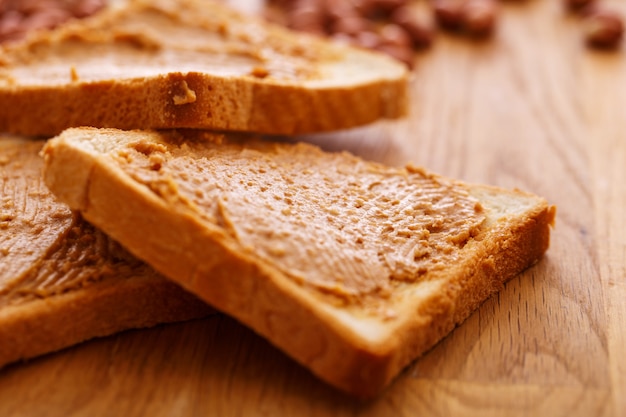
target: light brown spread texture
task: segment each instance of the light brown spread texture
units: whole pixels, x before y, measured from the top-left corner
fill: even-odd
[[[484,219],[479,203],[460,186],[414,169],[396,169],[365,162],[346,153],[326,154],[317,148],[304,144],[293,145],[255,140],[241,141],[207,133],[194,134],[196,142],[187,133],[186,141],[175,140],[158,145],[139,142],[110,153],[120,168],[160,197],[177,207],[192,211],[204,220],[221,228],[241,247],[272,264],[293,280],[349,304],[378,301],[387,298],[397,285],[427,278],[455,261],[465,243],[478,231]]]
[[[25,304],[35,299],[41,299],[83,288],[106,279],[110,281],[128,279],[134,276],[150,274],[156,275],[149,267],[135,258],[113,241],[71,212],[66,206],[56,201],[43,182],[41,172],[43,161],[39,154],[43,141],[7,141],[0,144],[0,309],[10,305]]]
[[[314,63],[329,60],[341,60],[341,53],[314,39],[292,36],[282,31],[267,31],[261,21],[244,16],[217,3],[206,1],[201,4],[208,10],[200,14],[193,2],[145,1],[136,3],[132,9],[110,13],[80,22],[31,43],[28,48],[15,48],[15,52],[6,54],[4,64],[15,81],[22,85],[53,84],[65,84],[73,80],[90,81],[146,77],[171,72],[204,72],[224,76],[254,76],[256,67],[264,67],[272,78],[299,82],[321,78]]]

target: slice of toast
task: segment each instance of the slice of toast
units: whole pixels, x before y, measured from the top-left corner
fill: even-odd
[[[155,268],[222,311],[248,325],[333,386],[358,396],[373,396],[385,387],[404,366],[435,344],[511,278],[539,260],[549,246],[549,231],[556,209],[535,195],[446,179],[414,167],[398,169],[362,160],[347,153],[327,153],[309,144],[287,144],[199,131],[153,132],[84,128],[70,129],[48,143],[44,151],[46,183],[57,196]]]
[[[41,173],[43,161],[39,154],[44,142],[4,136],[0,140],[0,367],[9,363],[55,351],[95,337],[108,335],[123,330],[200,317],[213,311],[205,304],[134,257],[63,204],[59,203],[44,185]]]
[[[130,0],[108,8],[87,19],[70,23],[53,31],[35,34],[26,41],[0,47],[0,131],[31,135],[53,135],[68,127],[80,126],[127,128],[201,128],[283,134],[315,132],[342,129],[370,123],[382,118],[398,118],[407,112],[408,72],[404,65],[380,54],[332,43],[326,40],[294,32],[233,10],[211,0]]]

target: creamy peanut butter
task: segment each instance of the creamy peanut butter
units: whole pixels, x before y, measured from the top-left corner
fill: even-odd
[[[140,274],[148,267],[130,255],[116,243],[72,213],[66,206],[56,201],[43,182],[41,172],[43,161],[39,154],[43,141],[17,140],[2,138],[0,142],[0,308],[25,302],[37,298],[44,298],[87,286],[106,278],[112,282]]]
[[[173,72],[183,73],[200,72],[222,77],[235,76],[249,76],[258,79],[258,68],[264,68],[264,80],[272,79],[302,81],[323,77],[317,71],[315,62],[334,59],[342,55],[337,51],[333,52],[328,45],[320,46],[318,40],[301,36],[296,37],[279,28],[269,31],[261,20],[234,12],[218,3],[204,2],[137,1],[133,9],[118,13],[114,10],[84,21],[69,25],[64,29],[32,41],[29,48],[8,49],[0,55],[0,84],[13,80],[20,86],[62,84],[76,81],[70,74],[79,74],[81,82],[142,78]],[[198,12],[198,3],[207,8],[212,8],[212,13]]]
[[[296,282],[344,303],[359,303],[369,298],[384,299],[400,284],[426,279],[455,260],[461,248],[476,234],[484,219],[480,204],[459,185],[427,174],[416,168],[395,169],[363,161],[346,153],[328,154],[306,144],[290,145],[258,140],[244,141],[207,133],[186,132],[186,140],[156,144],[139,140],[131,146],[112,154],[118,165],[133,178],[173,205],[194,211],[199,217],[224,229],[230,237],[249,253],[271,263]],[[191,135],[202,136],[196,142]]]

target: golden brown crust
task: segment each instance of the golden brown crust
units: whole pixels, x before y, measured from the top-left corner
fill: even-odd
[[[441,290],[424,306],[429,312],[421,310],[419,314],[432,317],[432,321],[425,328],[406,326],[401,336],[406,339],[403,344],[407,349],[397,355],[398,360],[392,365],[398,371],[408,364],[416,355],[429,349],[445,336],[455,327],[460,324],[488,298],[502,289],[505,283],[540,260],[549,246],[550,236],[550,228],[554,225],[555,207],[547,205],[546,201],[541,201],[518,217],[509,219],[489,230],[478,240],[464,261],[452,267],[445,278]],[[410,335],[419,331],[423,336],[418,345]],[[482,187],[489,192],[505,192],[491,187],[472,185],[478,190]]]
[[[74,208],[82,211],[84,216],[124,243],[134,254],[216,307],[248,325],[330,384],[354,395],[368,397],[380,392],[409,362],[431,347],[463,320],[484,300],[502,287],[503,283],[537,261],[547,248],[554,211],[543,199],[526,194],[488,187],[454,183],[477,196],[488,216],[484,230],[469,241],[458,255],[458,262],[424,280],[396,287],[392,295],[397,317],[390,321],[355,308],[327,303],[280,271],[275,264],[261,260],[247,249],[233,244],[223,229],[212,227],[191,212],[173,211],[172,205],[133,180],[104,155],[116,140],[123,148],[126,133],[112,130],[101,132],[89,129],[67,131],[46,148],[46,178],[51,189]],[[75,187],[68,188],[64,179],[70,162],[83,167],[91,174]],[[83,138],[91,136],[101,145],[83,146],[74,137]],[[145,239],[148,229],[157,244],[147,245]],[[136,134],[128,141],[136,141]]]
[[[2,209],[0,221],[0,366],[55,351],[95,337],[105,336],[124,330],[201,317],[211,313],[211,308],[137,259],[55,199],[41,182],[43,160],[38,154],[44,142],[4,136],[0,140],[0,202]]]
[[[125,129],[146,128],[208,128],[220,130],[246,131],[277,134],[297,134],[344,129],[373,122],[383,117],[395,118],[406,114],[402,104],[405,91],[404,83],[388,84],[382,81],[351,90],[342,88],[323,90],[312,90],[302,86],[282,86],[249,80],[224,79],[201,73],[171,73],[140,80],[116,81],[103,81],[58,87],[0,88],[0,130],[25,135],[56,135],[66,128],[79,126],[112,127]],[[184,83],[197,94],[196,102],[176,106],[173,100]],[[398,102],[384,101],[379,95],[398,98]]]
[[[195,319],[209,314],[210,309],[193,295],[182,290],[174,283],[154,275],[150,275],[119,282],[98,284],[91,287],[37,300],[0,310],[0,338],[4,341],[0,346],[0,367],[13,362],[31,358],[72,346],[93,338],[111,335],[124,330],[150,327],[160,324]]]
[[[112,9],[84,22],[73,23],[54,32],[40,34],[20,44],[0,50],[0,131],[31,135],[54,135],[69,127],[79,126],[112,127],[125,129],[186,127],[282,134],[296,134],[343,129],[370,123],[382,118],[396,118],[406,115],[408,99],[407,86],[408,72],[402,65],[382,55],[336,45],[300,34],[287,33],[284,29],[233,13],[217,4],[210,7],[203,1],[183,0],[178,10],[172,12],[169,2],[132,1],[122,10]],[[270,70],[266,77],[253,76],[259,65]],[[144,28],[161,24],[164,35]],[[259,39],[247,39],[254,32]],[[206,37],[207,45],[198,41]],[[168,36],[179,42],[168,42]]]

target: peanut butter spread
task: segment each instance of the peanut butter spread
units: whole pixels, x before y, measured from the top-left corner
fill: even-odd
[[[246,252],[272,264],[294,281],[345,304],[358,303],[370,298],[385,299],[399,285],[426,279],[456,260],[462,247],[478,232],[485,217],[480,204],[459,185],[425,173],[415,168],[398,169],[364,161],[347,153],[325,153],[311,145],[278,143],[259,140],[246,140],[199,132],[178,132],[165,141],[155,134],[155,141],[147,141],[139,134],[136,142],[111,154],[116,163],[136,181],[146,186],[170,204],[184,211],[190,210],[205,221],[218,226]]]
[[[112,282],[147,273],[147,266],[134,258],[114,242],[75,215],[64,205],[58,203],[44,185],[41,174],[43,160],[38,154],[44,142],[1,138],[0,143],[0,308],[9,305],[16,305],[37,298],[43,298],[81,288],[106,279]]]
[[[166,0],[152,1],[136,0],[131,6],[118,9],[113,7],[92,18],[70,24],[61,30],[33,38],[25,47],[7,47],[0,54],[0,85],[13,86],[63,85],[78,81],[83,83],[124,79],[137,79],[171,73],[201,72],[221,77],[248,76],[260,82],[284,81],[305,82],[327,77],[318,63],[335,61],[344,56],[340,46],[333,46],[309,36],[296,36],[277,26],[269,26],[258,18],[247,16],[210,1],[186,0],[175,2]],[[355,62],[352,75],[349,64],[342,67],[347,77],[359,77],[363,70]]]

